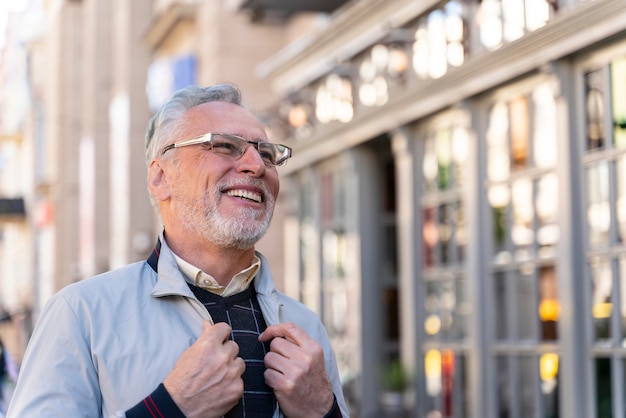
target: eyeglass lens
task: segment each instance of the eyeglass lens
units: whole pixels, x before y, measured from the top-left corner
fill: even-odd
[[[290,155],[288,148],[284,146],[267,142],[260,142],[248,141],[237,136],[221,134],[213,134],[211,140],[212,147],[214,152],[235,157],[239,157],[243,155],[248,144],[252,144],[257,150],[265,163],[271,165],[282,165]]]

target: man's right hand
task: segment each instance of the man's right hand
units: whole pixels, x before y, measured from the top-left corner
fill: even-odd
[[[168,392],[181,411],[189,418],[202,417],[221,417],[234,407],[243,395],[243,381],[241,377],[245,369],[245,362],[238,356],[239,348],[235,342],[228,339],[231,334],[231,328],[225,323],[212,324],[207,320],[203,324],[203,330],[197,341],[182,353],[176,364],[163,383]]]

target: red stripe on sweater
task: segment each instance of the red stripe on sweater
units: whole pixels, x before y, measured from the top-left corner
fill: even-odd
[[[153,396],[149,396],[148,398],[150,402],[156,413],[158,413],[158,415],[160,418],[164,418],[164,417],[160,411],[158,407],[154,401],[152,397]]]
[[[143,402],[146,408],[146,409],[150,414],[153,418],[157,418],[157,416],[152,412],[151,408],[146,399],[144,399]]]

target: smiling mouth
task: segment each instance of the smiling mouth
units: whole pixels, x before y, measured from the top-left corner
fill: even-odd
[[[227,195],[232,197],[236,197],[252,201],[257,203],[261,203],[262,201],[262,197],[260,194],[249,191],[248,190],[234,189],[235,190],[230,190],[226,193]]]

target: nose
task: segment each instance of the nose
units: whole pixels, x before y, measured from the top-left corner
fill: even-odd
[[[241,157],[237,161],[237,171],[251,174],[255,177],[259,177],[263,175],[265,171],[266,166],[259,153],[255,146],[249,143]]]

